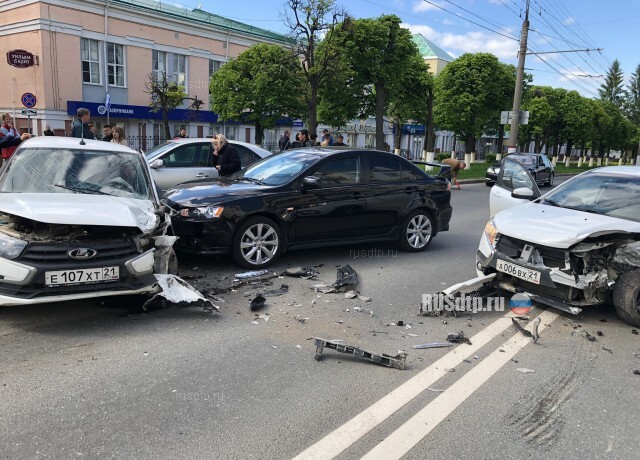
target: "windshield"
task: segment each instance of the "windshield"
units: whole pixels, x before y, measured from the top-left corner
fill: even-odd
[[[579,176],[561,185],[544,196],[542,203],[588,212],[640,222],[640,178],[636,176],[604,173],[588,173]]]
[[[516,161],[524,165],[530,166],[531,165],[537,165],[537,157],[528,155],[517,155],[510,158],[512,158]]]
[[[174,148],[177,144],[176,142],[168,141],[157,146],[145,153],[146,158],[148,162],[148,160]]]
[[[244,179],[249,181],[256,182],[266,185],[282,185],[287,183],[302,171],[307,169],[311,165],[323,158],[321,154],[305,151],[291,150],[280,154],[270,156],[250,166],[246,169],[238,173],[235,177],[238,181]]]
[[[135,152],[95,151],[75,149],[35,148],[25,148],[18,151],[15,158],[8,166],[0,183],[0,192],[9,193],[77,193],[111,195],[146,200],[151,199],[151,191],[143,168],[146,167],[140,154]]]

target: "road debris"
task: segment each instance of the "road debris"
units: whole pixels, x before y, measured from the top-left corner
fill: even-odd
[[[342,353],[352,354],[358,358],[366,360],[392,368],[404,369],[406,360],[407,353],[403,351],[399,351],[396,355],[378,354],[370,352],[358,347],[355,347],[342,344],[334,340],[332,341],[319,338],[314,338],[316,349],[315,359],[319,361],[321,359],[324,347],[329,348]]]
[[[254,278],[262,276],[270,272],[267,270],[257,270],[255,271],[250,271],[242,273],[236,274],[234,275],[235,279],[242,280]]]
[[[311,279],[317,276],[318,272],[313,268],[293,267],[295,268],[290,268],[286,269],[283,273],[284,275],[292,277],[299,277],[305,279]]]
[[[352,299],[358,297],[359,293],[357,291],[352,290],[345,292],[345,294],[344,295],[346,299]]]
[[[266,303],[266,298],[260,294],[259,294],[251,301],[250,306],[251,311],[256,311],[264,307]]]
[[[462,331],[457,334],[451,333],[447,335],[446,339],[448,342],[455,343],[466,343],[470,345],[472,344],[470,340],[466,337],[464,335],[464,331],[463,333]]]
[[[608,352],[612,354],[613,354],[613,351],[610,349],[606,347],[602,346],[602,348],[603,350]]]
[[[338,268],[337,271],[337,280],[333,283],[333,287],[338,288],[349,285],[354,286],[358,284],[358,278],[357,274],[353,268],[349,265],[345,265]]]
[[[634,369],[633,374],[638,375],[640,375],[640,370],[635,370]]]
[[[520,325],[516,318],[520,319],[521,317],[512,317],[511,319],[513,324],[519,332],[520,332],[526,337],[532,338],[534,343],[538,341],[539,337],[539,333],[538,331],[541,320],[538,316],[533,322],[533,332],[530,332]]]
[[[174,275],[166,274],[155,274],[158,286],[161,290],[143,304],[142,309],[146,311],[153,305],[162,305],[166,303],[181,305],[197,306],[201,307],[207,311],[215,311],[219,312],[220,308],[204,296],[192,286],[182,279]]]
[[[535,373],[535,370],[530,369],[526,368],[517,368],[517,372],[518,371],[522,373]]]
[[[266,297],[271,297],[280,296],[285,294],[288,293],[288,285],[284,284],[282,284],[279,289],[267,290],[262,294]]]
[[[297,315],[296,314],[295,319],[301,323],[305,323],[305,322],[310,319],[308,317],[304,317],[304,318],[299,315]]]
[[[440,393],[446,391],[443,389],[436,389],[429,387],[426,389],[429,391]]]
[[[401,327],[404,326],[404,322],[401,320],[400,320],[396,322],[396,325]]]
[[[631,332],[632,334],[637,335],[638,335],[638,331],[636,329],[632,329]]]
[[[335,293],[340,292],[334,287],[323,284],[316,284],[311,286],[311,289],[313,289],[317,292],[324,293],[322,294],[331,293]]]
[[[435,342],[431,343],[427,343],[418,345],[415,345],[411,348],[418,349],[423,349],[440,348],[449,347],[453,346],[453,343],[448,343]]]

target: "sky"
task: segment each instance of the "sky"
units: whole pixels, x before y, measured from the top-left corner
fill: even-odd
[[[551,54],[527,55],[525,67],[533,77],[533,84],[565,88],[578,91],[585,97],[598,97],[598,89],[604,80],[604,76],[615,58],[620,61],[627,82],[640,63],[640,35],[636,31],[640,16],[640,0],[530,0],[530,28],[528,46],[530,51],[539,53],[556,52]],[[488,52],[495,54],[502,62],[516,65],[520,32],[522,25],[526,0],[336,0],[336,4],[344,8],[352,16],[358,18],[374,18],[384,14],[394,14],[400,17],[404,26],[414,33],[421,33],[455,58],[465,53]],[[282,20],[287,0],[178,0],[170,3],[190,9],[198,7],[206,11],[275,32],[286,34],[287,30]],[[567,53],[557,53],[568,50],[593,50]]]

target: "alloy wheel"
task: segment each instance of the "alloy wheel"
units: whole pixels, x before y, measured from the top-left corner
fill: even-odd
[[[425,247],[430,241],[432,234],[432,227],[430,219],[423,214],[418,214],[411,219],[406,228],[406,236],[408,244],[413,248],[418,249]]]
[[[272,226],[265,223],[256,223],[245,230],[240,240],[240,251],[243,259],[252,265],[261,265],[270,261],[278,254],[280,241],[277,232]]]

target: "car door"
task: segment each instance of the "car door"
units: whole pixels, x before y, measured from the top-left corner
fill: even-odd
[[[231,144],[238,153],[240,158],[241,164],[241,168],[243,169],[262,158],[250,149],[245,146],[238,144]]]
[[[180,144],[175,148],[165,153],[158,159],[162,160],[162,166],[156,166],[155,160],[151,164],[154,179],[158,186],[164,191],[180,183],[192,180],[218,177],[217,171],[212,165],[211,144],[208,142],[199,142],[182,145]]]
[[[531,175],[523,165],[516,161],[507,157],[501,162],[501,170],[495,184],[492,188],[490,194],[490,215],[493,216],[500,211],[529,201],[530,197],[535,198],[540,197],[540,190]],[[531,192],[529,197],[525,197],[526,189]]]
[[[542,155],[538,155],[537,158],[538,165],[537,170],[537,175],[538,181],[544,184],[549,180],[550,174],[550,169],[547,164],[546,164]]]
[[[419,188],[414,172],[403,166],[403,161],[397,156],[380,152],[367,152],[368,166],[367,204],[363,224],[363,234],[370,236],[381,236],[386,235],[394,231],[406,214],[412,203],[418,196]]]
[[[360,234],[362,226],[362,218],[364,210],[366,186],[362,183],[361,172],[361,160],[359,154],[353,154],[348,156],[329,160],[322,163],[310,171],[307,177],[318,181],[314,184],[306,183],[302,185],[293,222],[294,242],[301,243],[316,241],[335,241],[352,239]]]

